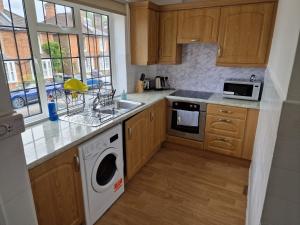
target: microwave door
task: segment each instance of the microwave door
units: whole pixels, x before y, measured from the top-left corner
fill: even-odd
[[[229,95],[233,95],[231,94],[234,93],[234,95],[239,96],[251,97],[253,92],[253,84],[239,84],[229,83],[225,83],[224,86],[224,94],[230,93],[229,94]]]

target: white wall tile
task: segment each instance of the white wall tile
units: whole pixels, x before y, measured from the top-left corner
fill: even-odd
[[[158,75],[163,76],[168,76],[171,86],[177,89],[185,89],[199,91],[218,92],[222,92],[224,80],[233,78],[236,79],[249,79],[252,74],[256,74],[258,79],[263,80],[265,70],[261,68],[242,68],[224,67],[216,66],[217,50],[217,44],[189,44],[187,45],[183,45],[182,64],[176,65],[157,65],[157,69],[153,68],[150,75],[154,76]]]

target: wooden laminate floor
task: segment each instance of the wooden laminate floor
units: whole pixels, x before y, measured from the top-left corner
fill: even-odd
[[[229,162],[208,158],[199,154],[194,150],[185,151],[170,147],[161,149],[131,181],[127,184],[125,193],[121,197],[106,213],[95,225],[244,225],[246,202],[246,197],[243,193],[248,179],[248,168]]]

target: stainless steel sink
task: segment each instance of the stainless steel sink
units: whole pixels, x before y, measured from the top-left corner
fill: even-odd
[[[61,116],[60,119],[66,121],[83,125],[95,127],[99,126],[111,120],[131,111],[143,105],[144,103],[137,102],[128,100],[116,100],[113,104],[103,107],[98,108],[94,110],[90,107],[85,109],[83,112],[77,113],[73,115],[68,116],[68,115]]]
[[[127,100],[117,100],[115,103],[116,109],[127,110],[132,110],[142,105],[143,105],[143,103]]]

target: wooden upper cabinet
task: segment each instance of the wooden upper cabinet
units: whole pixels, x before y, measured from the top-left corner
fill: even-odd
[[[130,4],[130,22],[131,56],[131,63],[138,65],[145,65],[156,64],[158,61],[158,45],[159,13],[155,9],[155,5],[151,3],[147,2],[146,3],[142,2],[143,3],[134,3]]]
[[[268,58],[272,35],[275,10],[276,3],[272,2],[270,3],[262,3],[243,5],[230,6],[222,7],[221,10],[220,25],[218,41],[220,48],[218,54],[217,65],[230,66],[253,66],[262,67],[266,65]]]
[[[77,149],[74,148],[62,153],[56,157],[45,162],[29,170],[33,196],[39,225],[80,225],[84,223],[83,202],[81,183],[80,170],[78,162],[78,156]]]
[[[177,42],[180,43],[204,42],[217,42],[218,35],[219,21],[220,11],[220,7],[215,7],[211,8],[196,9],[186,10],[180,10],[178,14],[178,31]]]
[[[178,24],[177,11],[172,11],[170,12],[162,12],[160,13],[159,34],[159,63],[162,64],[177,64],[181,63],[181,45],[178,45],[176,40],[177,36],[177,26]]]

